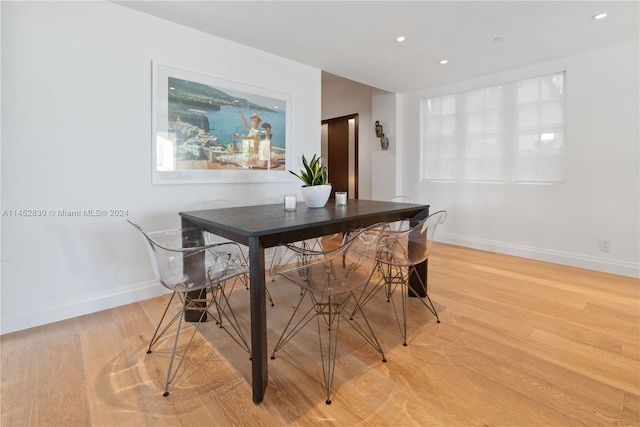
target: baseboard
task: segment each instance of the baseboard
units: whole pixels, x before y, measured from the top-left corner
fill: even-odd
[[[55,301],[23,307],[13,310],[3,310],[0,328],[1,334],[9,333],[80,316],[159,296],[169,291],[154,281],[149,281],[89,294],[80,295],[75,298],[67,298]]]
[[[640,278],[640,263],[629,262],[568,252],[557,251],[544,248],[539,248],[522,245],[517,245],[503,242],[480,239],[444,233],[438,233],[436,237],[436,241],[477,249],[484,250],[538,260],[603,272],[631,277]]]

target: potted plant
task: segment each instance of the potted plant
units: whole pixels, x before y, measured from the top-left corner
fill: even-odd
[[[320,156],[314,155],[309,162],[302,154],[303,169],[298,174],[290,170],[289,172],[300,179],[304,184],[301,189],[302,196],[308,206],[312,208],[323,207],[326,203],[331,193],[331,184],[328,183],[328,172],[326,166],[322,165]]]

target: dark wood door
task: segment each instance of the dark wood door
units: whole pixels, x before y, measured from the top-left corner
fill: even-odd
[[[327,163],[329,180],[332,185],[332,191],[331,198],[334,198],[336,192],[349,192],[349,198],[358,198],[357,187],[357,115],[351,115],[322,121],[322,123],[327,125]]]

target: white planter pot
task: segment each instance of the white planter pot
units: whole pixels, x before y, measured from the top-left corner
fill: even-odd
[[[325,206],[330,196],[332,187],[330,183],[326,185],[320,185],[305,187],[301,187],[302,196],[307,205],[311,208],[317,208]]]

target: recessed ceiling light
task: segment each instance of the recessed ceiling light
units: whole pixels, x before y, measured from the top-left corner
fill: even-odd
[[[449,63],[448,62],[448,60],[447,59],[443,59],[438,62],[442,65]]]
[[[603,19],[607,17],[607,13],[600,13],[593,16],[592,19],[597,20]]]
[[[402,42],[406,40],[406,37],[404,36],[398,36],[396,39],[397,42]]]

